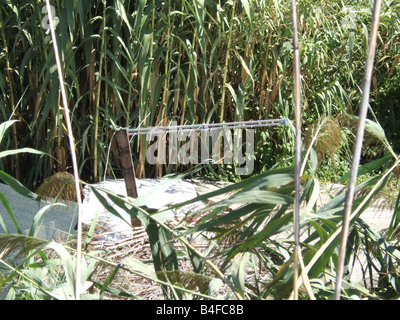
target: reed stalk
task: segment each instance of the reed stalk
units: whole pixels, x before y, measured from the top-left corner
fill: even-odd
[[[49,0],[46,1],[47,12],[49,19],[50,30],[52,39],[60,86],[64,111],[65,122],[67,126],[73,169],[75,184],[75,188],[77,200],[78,210],[77,237],[77,245],[76,268],[75,299],[80,300],[81,284],[80,282],[81,278],[80,272],[81,268],[81,261],[82,257],[81,253],[82,249],[82,224],[81,220],[82,212],[82,202],[79,181],[78,167],[76,154],[75,145],[69,111],[67,95],[64,82],[62,67],[59,55],[59,50],[58,48],[53,17]]]
[[[222,88],[221,100],[220,119],[219,119],[221,123],[224,121],[225,117],[225,98],[227,81],[228,69],[230,58],[230,53],[232,42],[232,36],[234,27],[234,23],[235,11],[237,3],[237,0],[234,0],[233,3],[232,8],[231,19],[229,29],[228,41],[227,44],[225,61]]]
[[[336,272],[336,279],[334,295],[334,300],[340,300],[341,287],[344,265],[351,213],[356,183],[363,144],[365,125],[369,104],[371,80],[372,76],[377,38],[380,19],[381,5],[381,0],[375,0],[374,5],[372,22],[368,46],[365,74],[362,86],[362,96],[358,123],[350,175],[344,208],[339,254]]]
[[[294,299],[298,300],[298,292],[297,288],[298,278],[298,272],[300,249],[300,198],[301,152],[302,145],[301,140],[301,91],[300,58],[298,33],[296,0],[291,0],[291,11],[293,30],[293,56],[294,87],[295,119],[295,195],[294,218],[294,285]]]
[[[12,119],[15,112],[16,112],[15,93],[14,83],[10,59],[7,41],[7,38],[5,34],[5,27],[2,14],[0,11],[0,27],[2,34],[3,41],[4,47],[4,52],[6,63],[6,71],[8,79],[8,84],[10,88],[9,90],[9,94],[11,102],[10,111],[10,120]],[[21,179],[20,172],[20,165],[18,155],[19,154],[15,154],[12,159],[12,167],[16,174],[17,179]],[[16,126],[12,126],[12,141],[14,149],[18,148],[17,132]]]
[[[105,44],[106,20],[106,1],[102,1],[104,6],[103,11],[103,24],[101,42],[100,52],[99,73],[98,78],[99,80],[97,84],[96,96],[95,115],[95,119],[94,142],[93,153],[94,159],[93,174],[95,182],[99,178],[98,165],[99,164],[98,157],[99,159],[98,152],[98,147],[99,125],[99,112],[101,96],[101,82],[103,67]]]

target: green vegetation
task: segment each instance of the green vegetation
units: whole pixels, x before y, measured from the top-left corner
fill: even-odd
[[[111,144],[112,132],[118,127],[167,125],[172,119],[181,124],[280,118],[293,119],[293,66],[292,30],[289,1],[262,0],[130,1],[55,0],[53,4],[57,18],[57,34],[79,166],[79,177],[86,182],[97,182],[104,175],[121,177],[115,142]],[[236,181],[233,185],[192,200],[196,201],[233,192],[228,200],[206,207],[198,224],[174,228],[137,200],[107,192],[112,202],[142,222],[149,239],[150,253],[144,260],[129,255],[116,263],[109,255],[90,248],[94,225],[85,236],[80,269],[76,270],[76,250],[72,242],[56,243],[37,238],[37,222],[42,212],[35,218],[29,235],[9,234],[1,216],[0,257],[2,285],[12,288],[7,296],[12,299],[70,299],[76,296],[75,277],[80,276],[83,299],[142,298],[128,288],[115,285],[118,273],[125,272],[157,285],[165,299],[287,299],[293,296],[293,274],[294,128],[290,125],[255,131],[255,171],[253,177],[235,177],[233,166],[148,165],[145,161],[147,143],[143,138],[132,141],[137,177],[160,177],[175,173],[171,180],[198,173]],[[372,13],[372,1],[316,1],[298,0],[302,87],[303,156],[301,228],[304,232],[301,242],[302,268],[300,299],[332,299],[344,202],[344,192],[321,207],[316,205],[322,181],[347,183],[352,154]],[[20,193],[34,199],[41,198],[34,192],[48,177],[71,170],[70,150],[51,35],[42,26],[44,4],[36,1],[0,1],[0,103],[0,164],[0,178]],[[400,58],[400,0],[383,1],[372,84],[371,104],[352,215],[345,265],[356,265],[361,251],[368,262],[362,268],[364,283],[354,283],[346,276],[341,294],[343,299],[393,299],[400,297],[398,196],[393,209],[393,218],[386,232],[378,233],[359,218],[369,204],[387,187],[397,196],[393,178],[399,176],[398,161],[399,144],[397,132],[399,100]],[[190,242],[192,236],[205,237],[208,246],[201,251]],[[0,194],[3,205],[19,230],[8,200]],[[101,266],[109,268],[107,277],[100,282],[96,272]],[[91,189],[110,211],[118,214],[95,188]],[[13,266],[6,258],[15,259],[16,254],[23,262]],[[374,272],[380,275],[375,283],[371,277]],[[106,154],[111,143],[110,159]]]
[[[126,127],[165,125],[175,119],[178,124],[280,118],[293,119],[292,94],[292,61],[290,4],[276,1],[163,1],[58,1],[54,3],[58,23],[57,27],[74,133],[81,178],[87,182],[97,181],[104,173],[111,134],[115,125]],[[41,27],[43,3],[2,0],[0,20],[2,36],[0,63],[2,67],[0,93],[0,115],[2,120],[21,119],[6,136],[4,148],[30,147],[48,153],[51,157],[20,155],[1,161],[0,167],[34,190],[48,177],[71,167],[58,81],[50,33]],[[371,13],[370,1],[299,1],[299,38],[301,44],[303,123],[306,128],[325,116],[336,117],[341,114],[357,115]],[[373,83],[374,111],[395,145],[395,118],[397,81],[399,76],[398,1],[384,2]],[[261,172],[294,155],[293,131],[285,127],[257,131],[256,171]],[[138,177],[151,177],[189,169],[175,166],[146,165],[144,157],[147,142],[134,140],[134,146]],[[120,175],[114,145],[108,174]],[[348,163],[349,148],[334,161]],[[345,12],[346,6],[357,12]],[[388,112],[388,98],[393,102]],[[345,21],[351,18],[354,25]],[[18,163],[30,163],[24,167]]]

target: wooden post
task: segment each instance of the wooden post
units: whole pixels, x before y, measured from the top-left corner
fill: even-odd
[[[120,159],[122,169],[125,182],[126,189],[128,197],[137,198],[138,196],[135,175],[131,150],[129,142],[128,132],[125,130],[121,130],[117,135],[117,141]],[[131,217],[131,221],[132,227],[137,227],[142,225],[139,219]]]

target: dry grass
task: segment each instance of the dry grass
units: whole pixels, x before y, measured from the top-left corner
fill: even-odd
[[[152,257],[151,250],[147,233],[143,227],[137,227],[133,229],[132,237],[124,238],[118,241],[108,240],[107,235],[113,232],[109,230],[108,226],[101,223],[97,225],[88,248],[88,252],[95,250],[102,250],[100,257],[104,260],[112,263],[107,263],[99,261],[94,273],[91,278],[93,282],[101,284],[105,282],[114,269],[116,265],[120,265],[125,258],[132,257],[143,262],[149,262],[149,266],[151,266]],[[127,293],[133,297],[126,297],[126,298],[108,293],[103,294],[105,299],[130,299],[161,300],[165,299],[161,285],[155,281],[149,280],[139,275],[137,275],[121,267],[108,287]],[[157,275],[161,280],[175,284],[182,284],[184,288],[198,292],[207,292],[209,282],[212,280],[211,275],[196,275],[193,271],[192,263],[187,259],[179,259],[179,271],[171,272],[167,272],[168,279],[159,274]],[[204,239],[192,238],[195,247],[200,251],[205,250],[208,246]],[[183,246],[179,242],[175,242],[175,246],[176,250],[183,250]],[[100,289],[92,287],[90,293],[99,293]],[[73,248],[75,245],[76,239],[72,239],[69,243]]]
[[[304,139],[304,143],[308,148],[312,142],[315,135],[317,135],[314,145],[320,163],[324,161],[327,157],[334,158],[343,141],[344,136],[341,129],[338,119],[333,117],[327,117],[321,126],[319,121],[315,122],[307,127],[306,132]]]
[[[132,237],[122,239],[118,241],[108,239],[107,236],[112,232],[106,224],[98,223],[94,232],[87,250],[88,253],[96,250],[102,253],[96,256],[100,258],[96,265],[94,273],[91,277],[91,281],[95,283],[103,284],[114,270],[116,265],[120,265],[123,259],[129,256],[137,259],[141,261],[148,261],[152,259],[147,234],[143,227],[134,228]],[[120,268],[108,287],[127,293],[127,297],[115,295],[109,292],[104,293],[104,299],[131,299],[128,295],[150,300],[163,298],[162,290],[159,285],[140,276],[132,273],[122,268]],[[74,237],[68,241],[68,245],[72,247],[76,247],[76,238]],[[89,289],[89,293],[99,293],[100,289],[94,286]],[[87,234],[88,228],[84,228],[83,242]]]
[[[74,180],[74,176],[67,172],[59,172],[47,178],[37,189],[36,193],[40,196],[45,199],[52,198],[58,198],[63,200],[74,201],[77,199]],[[82,189],[81,187],[81,196],[83,196]]]

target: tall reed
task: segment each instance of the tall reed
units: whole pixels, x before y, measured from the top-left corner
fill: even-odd
[[[114,3],[89,0],[84,7],[79,0],[55,2],[59,20],[56,31],[60,49],[65,60],[65,83],[69,98],[72,125],[76,139],[80,176],[86,181],[95,181],[105,174],[119,175],[118,158],[113,144],[109,168],[105,168],[107,149],[114,126],[151,126],[175,120],[180,123],[200,123],[286,117],[294,119],[294,108],[291,104],[292,94],[292,57],[290,40],[292,32],[286,20],[290,13],[290,7],[271,0],[196,2],[118,1]],[[54,53],[49,48],[50,36],[39,26],[44,17],[41,2],[1,1],[1,44],[4,57],[0,63],[6,72],[1,74],[2,79],[1,94],[0,114],[3,120],[22,117],[25,121],[7,134],[6,142],[15,147],[33,147],[47,152],[54,157],[46,158],[21,154],[11,159],[3,159],[1,165],[34,189],[48,176],[58,171],[69,170],[72,165],[68,155],[71,151],[64,139],[63,116],[58,107],[61,100],[59,85],[54,72]],[[340,25],[343,14],[341,2],[332,2],[328,7],[321,2],[299,1],[299,39],[301,43],[303,117],[307,125],[323,114],[335,115],[344,111],[356,112],[359,95],[353,86],[362,79],[361,67],[366,48],[363,24],[368,25],[368,11],[360,11],[356,22],[357,32],[353,32]],[[295,143],[293,132],[284,128],[275,128],[262,133],[257,133],[257,157],[256,170],[262,170],[293,154]],[[377,47],[377,72],[381,75],[376,80],[392,77],[396,68],[386,68],[384,63],[396,57],[398,48],[396,44],[396,24],[390,24],[394,16],[393,7],[383,6],[383,12],[388,42]],[[138,177],[160,175],[177,170],[186,170],[183,166],[150,166],[145,163],[146,141],[133,140]],[[30,162],[31,171],[15,165],[15,161]],[[349,45],[347,50],[340,45],[338,40]],[[365,0],[358,7],[369,7]]]
[[[368,54],[366,62],[365,75],[362,85],[362,97],[358,124],[352,163],[346,196],[346,202],[345,200],[343,219],[340,248],[338,261],[336,282],[335,287],[335,293],[334,297],[336,300],[340,300],[340,295],[341,287],[347,242],[351,214],[355,187],[358,174],[358,169],[360,161],[363,143],[364,133],[370,95],[370,89],[372,78],[376,45],[377,41],[380,18],[381,6],[381,1],[377,0],[374,3],[373,19],[371,29],[368,46]]]
[[[46,5],[50,28],[58,74],[61,92],[61,96],[63,103],[64,113],[71,153],[75,186],[76,200],[78,207],[77,237],[76,275],[75,299],[79,300],[81,293],[81,277],[80,272],[82,259],[81,255],[82,249],[82,224],[81,220],[82,216],[82,202],[80,188],[80,179],[78,171],[79,171],[75,147],[75,140],[73,134],[69,111],[68,99],[64,84],[64,74],[58,48],[57,40],[54,23],[55,19],[52,14],[52,9],[49,0],[46,0]]]

